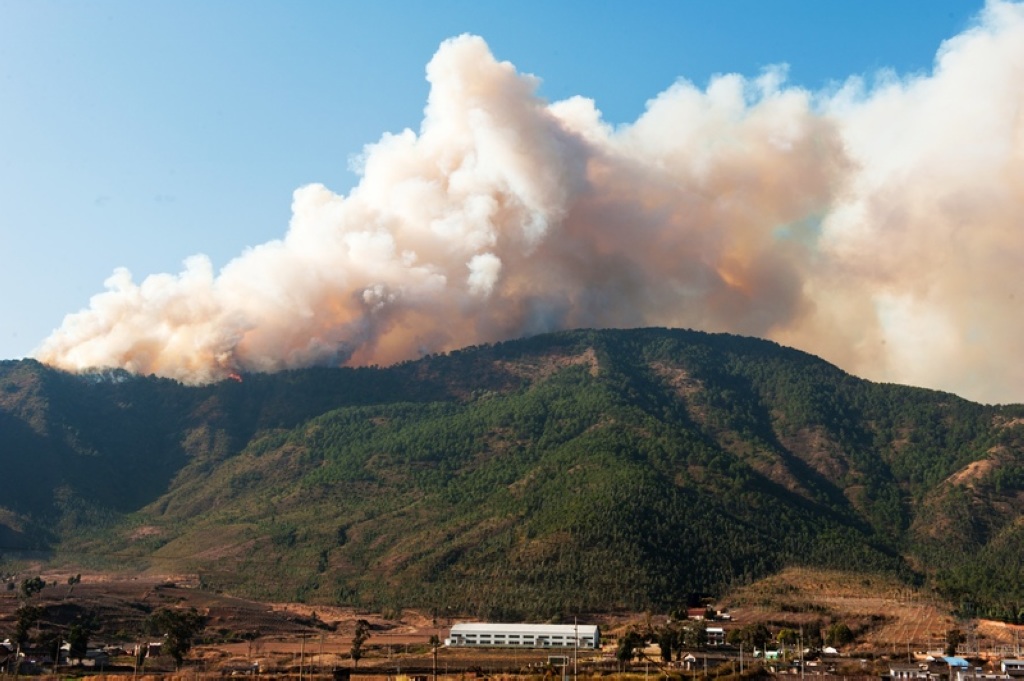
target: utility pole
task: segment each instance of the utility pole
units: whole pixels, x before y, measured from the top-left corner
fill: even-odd
[[[800,629],[800,640],[797,642],[800,646],[800,681],[804,681],[804,629],[802,626]]]
[[[304,648],[305,634],[300,637],[300,654],[299,677],[299,681],[302,681],[303,677],[304,657]]]
[[[578,624],[577,617],[574,616],[574,669],[573,679],[576,681],[578,674],[578,645],[579,641],[578,634]]]

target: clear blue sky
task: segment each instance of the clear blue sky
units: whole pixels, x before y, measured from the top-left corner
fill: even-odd
[[[205,252],[218,268],[246,248],[285,234],[293,189],[314,181],[344,193],[356,182],[347,159],[385,132],[418,127],[427,91],[423,68],[444,38],[468,32],[484,36],[496,56],[542,78],[541,94],[552,101],[578,94],[592,98],[611,123],[634,121],[648,100],[682,77],[703,86],[714,73],[756,74],[767,65],[788,63],[790,82],[815,90],[855,74],[871,75],[883,68],[902,73],[928,71],[940,42],[964,29],[983,4],[975,0],[861,1],[723,0],[700,2],[426,2],[102,1],[0,0],[0,358],[24,357],[70,313],[85,307],[116,266],[128,267],[137,281],[154,272],[178,272],[185,257]]]

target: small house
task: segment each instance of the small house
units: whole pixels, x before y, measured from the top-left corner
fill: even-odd
[[[1001,671],[1012,676],[1024,676],[1024,659],[1002,659],[1000,666]]]
[[[889,678],[894,680],[913,679],[930,679],[931,675],[926,666],[916,664],[900,663],[894,663],[889,665]]]
[[[707,640],[707,644],[713,646],[719,646],[724,645],[726,641],[725,636],[725,630],[721,627],[707,627],[706,630]]]

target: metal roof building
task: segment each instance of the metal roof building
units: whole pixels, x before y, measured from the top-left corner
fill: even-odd
[[[576,648],[584,648],[597,649],[600,644],[598,627],[594,625],[576,624],[560,625],[542,624],[478,623],[460,623],[452,626],[449,636],[444,642],[448,647],[510,647],[571,649]]]

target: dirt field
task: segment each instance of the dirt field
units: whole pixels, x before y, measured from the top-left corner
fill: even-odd
[[[61,633],[82,613],[93,613],[100,628],[91,636],[93,643],[128,645],[147,640],[142,627],[147,615],[161,608],[193,608],[206,617],[206,629],[188,657],[198,670],[242,673],[257,669],[270,673],[327,672],[335,668],[354,669],[349,653],[357,620],[364,619],[371,629],[356,671],[389,676],[433,671],[430,637],[446,638],[451,621],[434,621],[426,614],[409,609],[390,619],[349,608],[256,602],[199,589],[197,579],[182,575],[154,578],[83,575],[81,583],[70,587],[64,574],[42,574],[49,585],[28,601],[15,590],[0,592],[0,639],[12,637],[16,621],[15,611],[26,602],[45,608],[49,618],[42,626]],[[941,648],[946,631],[954,625],[971,634],[971,644],[980,654],[1014,654],[1023,627],[984,621],[975,623],[955,622],[947,613],[946,606],[932,597],[896,582],[825,571],[789,570],[735,592],[715,606],[728,612],[732,619],[713,623],[727,630],[760,621],[772,627],[808,628],[842,621],[859,636],[847,655],[886,655],[896,658]],[[541,670],[552,651],[511,651],[449,650],[442,647],[437,656],[437,671],[474,670],[487,675]],[[580,653],[579,663],[614,669],[614,637],[631,624],[642,627],[665,624],[667,616],[631,615],[581,617],[581,621],[599,624],[607,647],[603,652]]]
[[[207,618],[202,640],[194,646],[188,658],[199,670],[241,672],[257,669],[278,673],[315,672],[354,667],[349,653],[357,621],[364,620],[370,624],[370,634],[357,669],[367,672],[379,669],[383,675],[434,669],[429,639],[434,635],[443,640],[448,633],[449,621],[432,622],[429,616],[414,610],[405,610],[395,620],[350,608],[287,603],[259,603],[199,589],[197,580],[184,575],[155,578],[82,575],[81,583],[69,587],[66,574],[42,574],[47,585],[42,592],[26,600],[17,590],[0,592],[0,640],[13,636],[19,607],[28,604],[46,609],[47,614],[39,630],[46,629],[63,635],[77,616],[92,612],[100,628],[90,637],[93,644],[113,644],[129,647],[148,640],[142,629],[147,615],[161,608],[194,608]],[[441,647],[438,653],[437,670],[474,668],[491,673],[520,671],[547,662],[548,651],[453,651]],[[621,618],[604,618],[607,627],[617,627]],[[166,660],[147,663],[151,667],[167,667]]]

